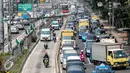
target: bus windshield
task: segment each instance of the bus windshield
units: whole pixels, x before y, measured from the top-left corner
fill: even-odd
[[[68,5],[62,5],[62,10],[68,10]]]

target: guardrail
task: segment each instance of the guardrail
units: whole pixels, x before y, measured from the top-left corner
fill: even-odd
[[[60,70],[60,58],[59,60],[60,56],[59,54],[60,52],[60,47],[61,41],[62,40],[58,39],[59,42],[57,44],[56,50],[57,48],[56,52],[55,59],[55,66],[56,70],[55,68],[55,73],[61,73]],[[65,29],[67,19],[68,18],[64,19],[64,23],[62,29],[60,30]],[[61,31],[60,32],[61,34]],[[60,36],[61,38],[61,35]]]

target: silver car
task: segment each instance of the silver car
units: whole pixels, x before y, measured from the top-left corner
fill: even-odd
[[[19,34],[19,30],[17,26],[13,25],[12,27],[11,25],[11,33],[14,34],[14,33]]]
[[[30,24],[29,20],[22,20],[22,23],[25,25],[29,25]]]
[[[20,23],[16,23],[18,24],[14,24],[18,27],[19,30],[24,30],[24,25]]]

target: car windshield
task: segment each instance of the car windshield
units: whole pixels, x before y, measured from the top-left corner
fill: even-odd
[[[69,56],[79,56],[75,53],[64,53],[63,56],[63,58],[67,58]]]
[[[68,10],[68,5],[62,5],[62,9],[64,10]]]
[[[127,55],[125,51],[123,50],[117,50],[119,51],[114,51],[114,58],[123,58],[127,57]]]
[[[58,23],[52,23],[52,25],[58,25]]]
[[[105,30],[101,29],[99,29],[99,28],[95,30],[95,34],[98,35],[104,34],[105,32]]]
[[[62,40],[72,40],[72,36],[64,36],[63,35]]]
[[[74,41],[64,41],[63,44],[66,45],[74,45]]]
[[[80,26],[80,31],[86,32],[88,29],[88,27],[86,26]]]
[[[50,34],[50,31],[41,31],[41,34]]]

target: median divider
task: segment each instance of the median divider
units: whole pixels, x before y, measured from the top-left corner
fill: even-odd
[[[55,73],[61,73],[60,70],[61,72],[60,67],[60,53],[59,55],[60,51],[61,41],[59,38],[58,41],[56,48],[57,50],[56,49],[55,60]],[[62,29],[61,30],[65,29],[67,19],[68,18],[64,19],[64,23]],[[60,36],[61,39],[61,34]],[[59,32],[61,33],[61,31]]]

